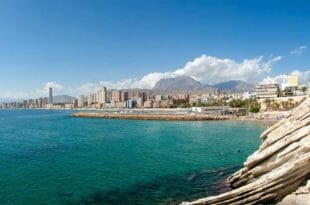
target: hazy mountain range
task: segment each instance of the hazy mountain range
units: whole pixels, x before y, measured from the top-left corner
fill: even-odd
[[[220,90],[230,92],[241,92],[252,91],[255,89],[255,85],[253,85],[244,81],[238,80],[232,80],[212,85],[206,84],[205,85],[197,81],[190,77],[184,76],[181,77],[171,78],[162,79],[158,81],[155,85],[152,90],[156,92],[168,92],[189,91],[197,91],[197,92],[201,91],[205,92],[206,91],[213,91]]]

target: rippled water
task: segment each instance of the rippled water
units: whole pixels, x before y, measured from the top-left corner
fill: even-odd
[[[69,117],[70,111],[24,110],[0,110],[0,204],[157,204],[175,204],[185,200],[193,199],[217,193],[223,190],[223,184],[220,183],[224,178],[238,169],[249,154],[253,152],[260,144],[259,135],[263,130],[264,126],[249,122],[177,122],[113,120],[103,119],[79,119]]]

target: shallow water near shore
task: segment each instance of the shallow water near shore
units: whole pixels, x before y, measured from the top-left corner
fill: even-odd
[[[176,204],[185,200],[190,200],[224,191],[226,187],[221,182],[230,174],[239,169],[248,155],[258,148],[260,142],[259,135],[265,128],[262,124],[254,122],[215,121],[189,122],[96,119],[76,118],[70,117],[71,111],[25,110],[0,110],[0,204],[157,204]]]

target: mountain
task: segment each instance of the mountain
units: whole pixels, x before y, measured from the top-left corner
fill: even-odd
[[[55,95],[57,96],[53,96],[53,103],[57,104],[58,103],[62,103],[64,104],[68,103],[72,103],[72,100],[76,98],[73,97],[68,95]]]
[[[182,76],[180,77],[160,79],[155,85],[152,90],[153,94],[173,94],[184,93],[199,94],[203,94],[207,92],[209,93],[213,93],[217,91],[217,89],[209,85],[204,85],[190,77],[186,76]]]
[[[216,88],[220,90],[223,90],[233,92],[241,92],[254,91],[255,89],[255,85],[251,84],[241,80],[231,80],[229,81],[223,82],[213,85]]]
[[[191,90],[202,89],[203,87],[203,85],[199,82],[190,77],[184,76],[180,76],[182,77],[168,78],[162,79],[158,81],[155,85],[152,90],[159,90],[163,91],[174,90]]]
[[[220,90],[230,92],[239,92],[254,91],[255,89],[255,85],[246,82],[241,80],[232,80],[224,82],[219,83],[214,85],[207,85],[209,84],[204,85],[190,77],[186,76],[180,76],[182,77],[168,78],[162,79],[157,82],[153,88],[152,91],[156,93],[156,92],[161,93],[171,93],[169,94],[180,92],[189,92],[189,91],[194,94],[197,94],[205,92],[214,92],[218,90]]]

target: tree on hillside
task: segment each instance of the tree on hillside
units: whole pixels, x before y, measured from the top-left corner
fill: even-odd
[[[229,103],[229,106],[232,107],[236,108],[245,107],[246,105],[246,101],[244,101],[240,99],[233,99],[235,100],[231,100]]]
[[[249,111],[253,113],[258,113],[260,111],[261,107],[260,103],[256,100],[250,100],[249,103]]]

